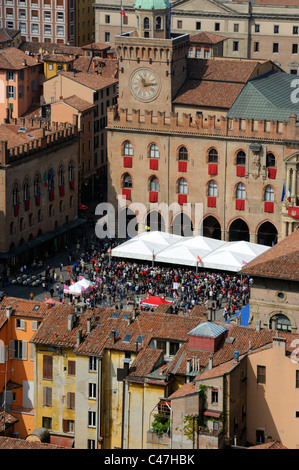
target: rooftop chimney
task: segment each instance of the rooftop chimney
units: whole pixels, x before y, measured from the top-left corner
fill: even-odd
[[[256,331],[259,332],[261,331],[261,320],[257,319],[259,320],[256,320]]]
[[[8,319],[11,315],[12,313],[12,306],[7,306],[6,309],[6,315]]]
[[[91,318],[87,318],[87,333],[90,333],[91,329]]]
[[[82,328],[80,328],[77,333],[76,338],[76,346],[79,346],[81,344],[82,338]]]
[[[209,356],[208,370],[209,369],[210,371],[213,367],[213,355]]]

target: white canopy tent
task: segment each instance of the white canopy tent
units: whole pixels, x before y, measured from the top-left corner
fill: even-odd
[[[153,232],[145,232],[125,242],[112,250],[111,256],[116,257],[152,261],[154,253],[156,262],[175,264],[195,267],[200,257],[199,267],[209,269],[213,269],[237,272],[243,267],[255,258],[270,248],[269,246],[261,245],[245,241],[229,242],[200,236],[186,237],[155,231]]]
[[[201,236],[195,236],[193,237],[182,237],[178,242],[159,253],[156,257],[156,261],[160,262],[180,264],[190,266],[196,266],[198,257],[202,260],[205,256],[216,250],[226,244],[226,242],[219,240],[214,239]]]
[[[176,235],[163,232],[154,231],[152,232],[144,232],[116,247],[111,250],[111,256],[115,257],[128,258],[148,261],[152,261],[154,253],[156,259],[156,254],[160,252],[164,249],[179,241],[182,237]]]

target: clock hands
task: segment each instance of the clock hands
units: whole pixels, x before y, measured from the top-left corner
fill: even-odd
[[[155,84],[157,83],[147,82],[146,81],[142,76],[141,80],[141,84],[142,82],[143,87],[148,87],[153,85],[157,85]]]

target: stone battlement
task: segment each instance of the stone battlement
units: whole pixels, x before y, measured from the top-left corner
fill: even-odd
[[[6,119],[5,124],[20,127],[28,128],[27,132],[29,133],[33,130],[40,129],[41,137],[29,139],[28,142],[12,147],[8,147],[8,141],[4,140],[0,141],[0,165],[9,165],[18,161],[22,158],[64,142],[78,136],[78,131],[77,116],[74,116],[74,123],[62,123],[43,121],[39,119],[21,118],[16,119],[12,118]],[[17,130],[13,131],[18,134]]]
[[[296,121],[296,116],[291,116],[287,122],[246,119],[232,119],[222,116],[218,118],[212,115],[201,115],[194,117],[189,114],[184,113],[182,119],[179,121],[178,113],[170,113],[170,117],[166,117],[164,112],[159,112],[155,117],[152,111],[147,111],[142,116],[139,110],[132,110],[131,114],[125,109],[117,109],[117,107],[112,107],[107,110],[107,123],[108,127],[118,128],[147,130],[151,132],[155,131],[163,133],[176,133],[225,137],[269,140],[299,140],[299,125]]]

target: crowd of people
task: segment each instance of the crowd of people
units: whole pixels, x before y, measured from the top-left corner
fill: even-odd
[[[66,274],[62,274],[63,265],[60,265],[58,274],[54,268],[46,270],[46,279],[57,286],[51,288],[51,296],[58,295],[60,302],[68,302],[73,300],[72,295],[68,295],[63,292],[63,287],[79,280],[82,275],[94,283],[94,290],[82,292],[82,299],[90,306],[115,306],[120,309],[126,307],[130,301],[136,304],[147,295],[156,296],[171,300],[173,304],[173,313],[178,313],[179,309],[187,313],[196,305],[204,305],[212,300],[216,310],[223,309],[223,315],[226,319],[248,303],[250,294],[250,279],[234,274],[217,273],[200,270],[196,273],[194,268],[165,266],[151,263],[123,260],[111,257],[110,251],[113,246],[109,243],[101,243],[100,248],[96,240],[92,238],[89,243],[77,241],[76,248],[69,252]],[[80,251],[84,246],[84,253]]]

